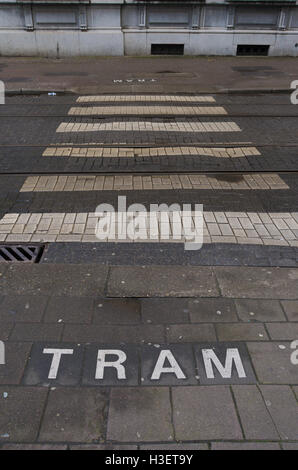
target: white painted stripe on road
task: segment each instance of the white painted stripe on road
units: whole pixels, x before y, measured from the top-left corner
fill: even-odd
[[[217,212],[204,212],[204,243],[222,243],[272,245],[281,246],[293,246],[298,247],[298,213]],[[0,221],[0,241],[11,242],[99,242],[95,235],[95,228],[99,218],[94,212],[78,213],[21,213],[6,214]],[[184,243],[185,240],[166,240],[161,238],[162,230],[161,224],[158,223],[157,240],[148,240],[149,242],[179,242]],[[173,234],[173,222],[170,217],[170,234]],[[130,243],[131,239],[115,240]],[[147,240],[135,240],[141,242],[146,242]],[[115,241],[109,238],[110,242]]]
[[[207,96],[171,95],[99,95],[95,96],[91,95],[92,96],[82,96],[78,97],[76,101],[80,103],[105,102],[163,102],[216,102],[215,98],[211,96]]]
[[[229,121],[223,122],[168,122],[166,123],[162,122],[138,121],[134,122],[128,121],[119,122],[97,123],[87,123],[65,122],[60,124],[56,132],[61,133],[111,131],[120,131],[127,132],[131,131],[140,132],[144,131],[146,132],[150,131],[159,132],[185,132],[189,133],[196,132],[200,132],[204,133],[209,132],[240,132],[241,130],[237,124]]]
[[[148,148],[136,147],[88,147],[53,147],[55,146],[44,149],[43,156],[52,157],[52,156],[59,157],[71,157],[94,158],[98,157],[107,158],[132,158],[140,156],[143,157],[166,156],[184,156],[188,155],[195,156],[203,156],[219,158],[239,158],[249,156],[258,156],[262,154],[254,147],[201,147],[188,146],[168,147],[152,147]]]
[[[257,174],[239,175],[232,177],[225,178],[224,176],[211,176],[196,174],[171,174],[142,176],[125,174],[126,175],[107,176],[103,175],[91,176],[81,175],[77,176],[69,175],[63,175],[39,176],[27,177],[19,192],[45,192],[111,190],[119,191],[142,190],[177,190],[181,189],[196,190],[216,190],[220,189],[235,190],[282,190],[289,189],[289,187],[278,174]]]
[[[82,116],[93,115],[97,116],[106,115],[173,115],[175,116],[180,115],[226,115],[227,111],[223,107],[213,106],[214,107],[206,106],[193,107],[191,106],[157,106],[103,106],[81,107],[72,107],[68,112],[69,115],[74,116]]]

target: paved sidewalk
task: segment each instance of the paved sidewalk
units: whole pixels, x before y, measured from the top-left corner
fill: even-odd
[[[186,92],[190,93],[203,92],[213,93],[222,91],[261,90],[267,91],[282,90],[289,90],[291,81],[298,79],[298,66],[296,58],[256,57],[163,57],[103,57],[87,58],[81,57],[68,59],[16,58],[0,58],[0,79],[5,82],[7,91],[28,91],[32,90],[49,91],[66,91],[80,93],[111,93],[134,92],[167,93]]]
[[[155,449],[298,449],[297,401],[298,397],[298,365],[291,364],[291,341],[298,339],[298,269],[272,268],[130,266],[108,267],[92,265],[27,265],[6,267],[1,263],[0,310],[1,339],[6,344],[6,365],[0,365],[0,440],[2,449],[34,448]],[[246,377],[241,376],[240,366],[224,379],[216,370],[214,378],[206,376],[202,360],[202,349],[210,347],[223,363],[228,347],[240,354]],[[126,377],[123,381],[110,371],[101,378],[95,377],[97,350],[116,349],[126,354]],[[166,373],[152,379],[156,363],[162,351],[169,351],[180,366],[184,377]],[[53,347],[73,352],[63,353],[55,378],[49,378]]]

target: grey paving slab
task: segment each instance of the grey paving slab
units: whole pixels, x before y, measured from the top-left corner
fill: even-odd
[[[5,341],[9,338],[10,334],[13,329],[14,325],[13,323],[1,323],[0,326],[0,340]]]
[[[67,445],[45,444],[5,444],[0,448],[1,450],[18,451],[31,451],[35,450],[40,451],[52,451],[63,450],[67,450]]]
[[[195,356],[200,384],[207,385],[240,384],[252,384],[256,383],[256,379],[245,343],[234,342],[222,343],[207,343],[198,345],[194,345]]]
[[[221,450],[219,451],[228,450],[253,450],[281,450],[280,446],[278,443],[270,442],[247,442],[243,443],[227,442],[213,442],[215,443],[211,443],[211,450]]]
[[[144,346],[141,351],[141,380],[142,385],[165,385],[169,386],[197,384],[195,365],[193,354],[192,347],[188,345],[177,345],[163,346],[162,348],[158,345]]]
[[[101,326],[100,324],[86,325],[82,328],[82,325],[75,325],[67,324],[64,326],[63,341],[68,342],[92,342],[111,343],[116,342],[123,343],[136,343],[157,342],[161,343],[165,341],[164,325],[123,325],[119,328],[115,328],[115,326]]]
[[[43,419],[38,441],[51,442],[80,442],[90,443],[104,439],[105,434],[105,429],[107,406],[107,394],[104,389],[90,388],[59,388],[50,391],[48,400]]]
[[[290,358],[293,351],[290,347],[290,343],[285,341],[280,342],[248,342],[247,345],[256,374],[259,382],[265,384],[297,384],[298,382],[297,366],[291,363]]]
[[[58,343],[34,343],[30,355],[23,381],[24,384],[29,385],[52,386],[60,385],[65,386],[74,386],[79,384],[80,380],[83,361],[83,347],[76,344]],[[55,360],[57,361],[54,366]]]
[[[53,293],[57,296],[63,295],[76,296],[94,296],[103,295],[108,272],[108,268],[104,266],[88,265],[79,265],[65,264],[63,265],[49,264],[18,265],[9,266],[6,272],[1,278],[0,295],[20,294],[33,295],[52,295]]]
[[[173,267],[165,266],[150,266],[120,267],[112,267],[111,270],[107,290],[107,295],[114,297],[155,297],[161,296],[165,297],[204,296],[208,297],[213,296],[217,296],[219,293],[214,274],[211,268],[207,267],[189,267],[177,266]]]
[[[44,388],[19,387],[11,386],[0,386],[0,442],[4,443],[8,441],[17,442],[34,442],[37,437],[40,423],[48,391]]]
[[[50,322],[55,323],[59,322],[66,323],[75,323],[86,324],[91,323],[93,312],[93,298],[87,297],[53,296],[55,297],[51,297],[47,306],[43,320],[45,322]]]
[[[63,324],[53,324],[31,323],[17,323],[14,327],[13,331],[10,338],[13,341],[59,341],[61,338],[63,328]]]
[[[141,317],[141,302],[137,299],[105,299],[99,298],[95,300],[95,309],[93,319],[93,323],[100,324],[135,324],[140,323]]]
[[[280,303],[276,300],[272,300],[266,299],[267,300],[257,299],[236,299],[235,302],[238,315],[241,320],[245,322],[250,322],[257,321],[264,322],[268,321],[272,322],[277,321],[286,321],[286,318],[281,307]]]
[[[191,443],[179,443],[175,444],[150,444],[142,445],[140,446],[140,450],[164,450],[170,452],[176,450],[182,451],[187,450],[192,450],[197,451],[204,450],[208,450],[208,444],[202,443],[193,444]]]
[[[297,398],[298,401],[298,387],[293,387],[293,390]]]
[[[221,324],[216,324],[215,326],[217,333],[219,341],[252,341],[257,340],[261,341],[268,340],[268,336],[262,324],[232,323],[225,323]]]
[[[168,324],[175,323],[189,323],[189,315],[188,300],[183,298],[157,298],[159,299],[151,298],[148,299],[142,299],[141,306],[142,304],[142,320],[146,323],[164,323]]]
[[[46,296],[41,296],[14,295],[4,297],[2,302],[0,304],[0,322],[37,322],[41,321],[48,299]]]
[[[120,445],[114,444],[116,445],[110,444],[85,444],[87,445],[82,444],[78,444],[76,445],[70,445],[70,450],[77,450],[84,451],[82,450],[91,451],[109,451],[118,450],[122,451],[131,450],[137,450],[139,446],[133,445]]]
[[[244,435],[247,440],[279,440],[279,436],[265,404],[262,396],[257,387],[253,385],[239,386],[234,385],[232,388],[235,399],[238,412],[241,422]]]
[[[281,302],[283,308],[289,321],[298,321],[298,300],[285,300]]]
[[[298,408],[297,401],[290,387],[277,385],[262,385],[260,388],[262,394],[269,412],[274,422],[281,439],[282,440],[297,440],[298,432]]]
[[[132,385],[137,386],[139,383],[139,369],[138,352],[136,347],[129,345],[124,346],[117,344],[105,344],[104,346],[97,344],[87,345],[85,356],[84,367],[82,379],[83,385],[90,385],[111,386]],[[117,368],[112,366],[99,369],[97,374],[97,362],[103,362],[120,362],[120,366]],[[98,356],[98,350],[101,349],[101,357]]]
[[[269,335],[272,340],[294,340],[298,339],[298,323],[294,323],[293,322],[289,323],[266,323],[266,327],[268,331]]]
[[[168,442],[174,440],[174,432],[172,424],[171,412],[170,393],[168,388],[163,387],[159,388],[151,387],[145,387],[143,388],[115,388],[111,390],[108,422],[107,439],[112,441],[125,442],[157,442],[161,441]]]
[[[199,325],[189,324],[187,325],[169,325],[166,329],[168,342],[200,342],[215,341],[216,337],[214,325],[210,324],[201,324]]]
[[[208,323],[223,322],[231,322],[238,321],[235,305],[233,300],[224,298],[214,298],[206,299],[203,298],[199,299],[193,299],[189,300],[188,305],[191,323],[195,323],[204,322]]]
[[[22,378],[29,355],[31,348],[31,343],[25,343],[7,342],[5,345],[5,365],[1,365],[0,370],[0,385],[8,384],[13,385],[19,384]]]
[[[272,268],[236,267],[220,267],[216,266],[214,269],[223,297],[241,298],[288,299],[297,299],[298,295],[297,282],[298,284],[298,270],[289,268]]]
[[[181,387],[173,388],[172,392],[173,396],[173,419],[176,438],[180,440],[202,440],[221,439],[242,440],[243,438],[229,386],[202,386],[200,387]]]
[[[298,450],[298,442],[294,443],[282,443],[282,449],[287,450]]]

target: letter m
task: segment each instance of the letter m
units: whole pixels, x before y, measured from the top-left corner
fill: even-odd
[[[238,374],[239,378],[245,378],[246,374],[243,365],[239,352],[237,348],[228,348],[226,352],[225,364],[223,365],[218,358],[215,353],[213,349],[202,349],[202,353],[207,379],[214,379],[214,366],[223,378],[231,378],[232,374],[233,363],[234,363]]]
[[[5,363],[5,346],[3,341],[0,341],[0,365],[4,365]]]

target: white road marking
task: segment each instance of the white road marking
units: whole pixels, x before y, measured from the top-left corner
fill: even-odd
[[[90,107],[72,107],[68,112],[69,115],[74,116],[82,116],[93,115],[97,116],[106,115],[160,115],[172,115],[177,116],[186,115],[226,115],[227,111],[222,107],[214,106],[210,107],[206,106],[199,106],[195,107],[189,106],[94,106]]]
[[[92,96],[82,96],[78,97],[76,101],[80,103],[105,102],[156,102],[215,102],[215,98],[211,96],[205,96],[173,95],[99,95],[95,96],[91,95]]]
[[[142,132],[140,131],[169,132],[229,132],[240,132],[241,130],[235,122],[228,121],[222,122],[167,122],[133,121],[121,121],[119,122],[97,123],[86,123],[64,122],[59,125],[56,132],[60,133],[77,132],[119,131],[129,132],[130,131],[135,131]]]
[[[67,175],[37,176],[27,177],[19,192],[31,192],[100,191],[110,190],[119,191],[144,190],[177,190],[181,189],[198,190],[217,189],[240,190],[282,190],[289,189],[289,187],[278,174],[265,174],[251,174],[236,176],[234,181],[227,179],[223,176],[211,176],[196,174],[163,174],[143,176],[125,174],[113,176],[99,175],[95,176],[78,175],[80,176]]]
[[[204,243],[224,243],[287,246],[298,246],[298,213],[230,212],[215,212],[207,211],[203,213],[204,223]],[[99,242],[94,232],[100,218],[94,212],[74,213],[21,213],[5,214],[0,221],[0,241],[14,242]],[[148,242],[166,242],[185,243],[183,237],[179,240],[166,240],[162,238],[163,230],[159,219],[157,226],[157,238]],[[129,239],[118,240],[108,239],[107,242],[133,242]],[[173,222],[170,217],[170,235],[174,232]],[[145,242],[148,240],[134,240],[134,242]]]
[[[68,146],[54,147],[54,146],[46,148],[42,155],[49,157],[54,156],[71,157],[94,158],[98,157],[107,158],[132,158],[140,156],[143,157],[166,156],[183,156],[187,155],[204,156],[220,158],[238,158],[262,154],[254,147],[208,147],[184,146],[171,147],[169,146],[144,148],[140,147],[102,147],[98,146],[92,147],[78,147],[72,146]]]

